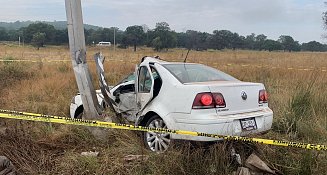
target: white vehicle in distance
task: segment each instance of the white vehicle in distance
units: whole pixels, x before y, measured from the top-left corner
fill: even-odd
[[[97,44],[95,45],[98,46],[107,46],[107,47],[111,46],[111,42],[104,42],[102,41]]]
[[[102,92],[107,93],[108,101],[116,113],[121,115],[125,119],[133,124],[155,128],[164,128],[200,132],[223,135],[244,136],[251,134],[259,134],[264,133],[271,129],[273,118],[273,112],[268,106],[268,96],[263,84],[259,83],[243,82],[227,74],[220,71],[204,65],[191,63],[168,62],[150,57],[144,57],[141,62],[136,68],[135,73],[130,75],[115,86],[108,88],[109,90],[102,89]],[[144,132],[143,137],[145,146],[151,150],[157,152],[161,152],[168,149],[173,139],[178,139],[198,141],[216,141],[220,139],[197,136],[190,136],[171,134],[163,134],[152,132]],[[79,96],[75,96],[71,107],[71,117],[78,117],[82,103]],[[102,104],[106,95],[98,94],[99,103]],[[103,68],[102,62],[97,61],[97,68]],[[106,85],[105,81],[100,82],[102,88]]]

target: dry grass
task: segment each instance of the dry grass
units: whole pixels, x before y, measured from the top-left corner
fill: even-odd
[[[125,131],[108,131],[108,141],[97,141],[85,128],[28,122],[20,122],[0,119],[0,125],[7,126],[9,133],[5,136],[0,136],[0,155],[7,155],[21,171],[27,174],[229,174],[234,168],[223,144],[213,145],[209,149],[189,148],[187,144],[183,144],[163,155],[151,154],[143,149],[137,134]],[[263,82],[270,93],[270,106],[274,112],[274,122],[272,131],[262,137],[276,139],[282,139],[294,141],[327,144],[327,71],[327,53],[300,52],[296,53],[244,51],[209,51],[203,52],[191,51],[188,57],[188,62],[198,62],[217,68],[245,81]],[[39,63],[0,63],[0,108],[65,116],[69,115],[69,105],[71,97],[76,94],[77,90],[74,76],[70,62],[58,63]],[[327,174],[327,156],[326,152],[311,151],[262,145],[258,145],[258,149],[264,159],[286,174]],[[93,60],[93,54],[101,50],[108,60],[105,63],[109,84],[114,84],[127,74],[133,71],[135,66],[144,55],[152,56],[159,55],[163,60],[182,61],[187,51],[182,49],[174,49],[167,52],[159,53],[147,48],[141,48],[135,53],[130,49],[124,50],[118,49],[114,51],[107,48],[88,48],[88,59]],[[0,59],[27,59],[40,60],[44,59],[55,60],[70,59],[68,47],[50,47],[42,48],[38,51],[31,47],[21,47],[0,45]],[[129,154],[143,154],[148,155],[150,159],[133,162],[124,162],[123,157]],[[94,150],[100,151],[100,156],[96,158],[87,158],[79,155],[81,151]],[[94,62],[88,61],[94,80],[95,76]]]

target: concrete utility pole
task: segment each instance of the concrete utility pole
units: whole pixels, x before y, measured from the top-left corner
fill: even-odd
[[[86,60],[86,48],[85,43],[84,28],[82,16],[81,0],[65,0],[66,11],[67,19],[67,24],[69,40],[69,44],[70,48],[72,63],[78,87],[81,97],[84,109],[84,113],[83,117],[86,119],[93,119],[98,118],[101,111],[96,95],[92,81],[90,73]]]

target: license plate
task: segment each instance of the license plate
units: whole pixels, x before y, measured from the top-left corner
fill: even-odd
[[[254,117],[251,118],[241,119],[240,120],[241,126],[243,131],[245,131],[256,130],[257,128],[256,122]]]

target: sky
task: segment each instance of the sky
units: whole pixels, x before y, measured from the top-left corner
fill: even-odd
[[[156,22],[167,22],[174,31],[179,32],[184,32],[187,30],[196,30],[210,33],[214,30],[229,30],[244,36],[248,35],[252,33],[259,34],[265,34],[270,39],[276,40],[281,35],[289,35],[301,43],[314,40],[327,44],[327,40],[322,37],[327,31],[323,29],[322,13],[327,10],[327,5],[323,4],[326,0],[82,0],[83,14],[84,23],[105,27],[118,27],[123,30],[132,25],[141,25],[146,24],[150,29],[154,29]],[[5,22],[24,21],[28,20],[35,21],[61,21],[66,20],[66,13],[64,0],[9,0],[11,1],[0,0],[0,21]]]

